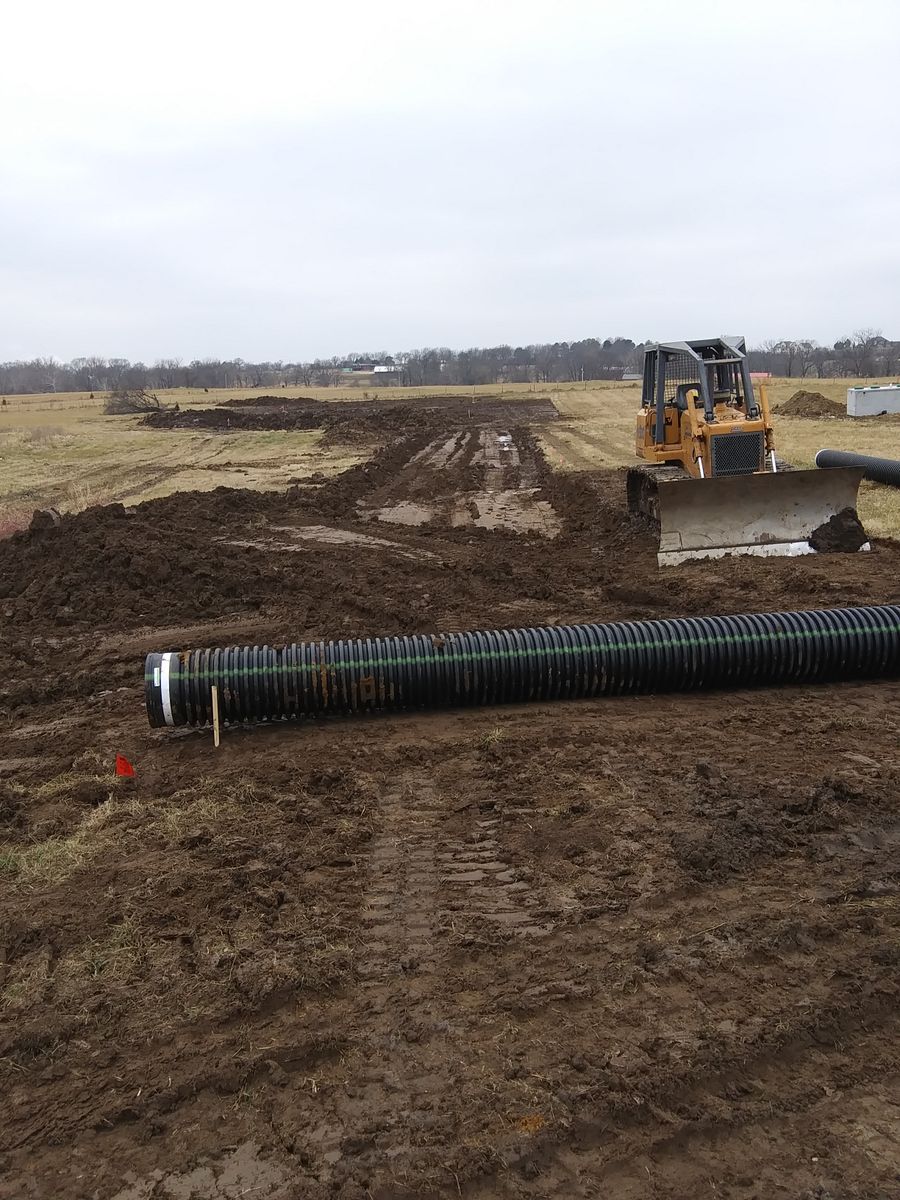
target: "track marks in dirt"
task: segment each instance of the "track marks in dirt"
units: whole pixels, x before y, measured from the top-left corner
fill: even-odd
[[[382,521],[400,525],[458,528],[468,526],[521,533],[532,532],[551,538],[559,532],[560,521],[550,502],[539,494],[540,471],[530,432],[521,428],[508,432],[491,428],[460,430],[436,438],[410,458],[386,487],[367,499],[361,513]]]
[[[54,887],[9,891],[4,916],[60,943],[21,1010],[0,1012],[15,1039],[3,1079],[6,1098],[4,1183],[17,1200],[35,1178],[46,1193],[81,1200],[85,1176],[111,1195],[127,1168],[145,1181],[161,1169],[177,1178],[251,1140],[286,1168],[297,1196],[574,1196],[677,1200],[718,1187],[720,1196],[892,1196],[898,1067],[897,730],[888,715],[900,696],[897,682],[622,700],[233,731],[213,756],[207,738],[146,733],[138,686],[145,648],[450,628],[722,610],[893,599],[896,550],[821,563],[721,564],[659,576],[647,541],[622,519],[622,474],[549,476],[526,430],[507,466],[485,466],[474,430],[426,431],[339,479],[281,497],[242,492],[176,497],[121,516],[91,513],[1,554],[6,578],[35,586],[5,599],[7,676],[17,679],[4,762],[10,778],[40,786],[51,754],[63,772],[87,743],[137,760],[139,801],[83,873]],[[356,521],[357,503],[379,495],[430,505],[433,486],[484,496],[530,487],[529,466],[566,525],[557,543],[439,527],[389,533],[407,554],[364,540],[385,529]],[[140,959],[118,977],[85,969],[69,1002],[58,981],[133,910],[143,921]],[[295,521],[314,533],[301,555],[221,546],[218,536],[292,538]],[[43,953],[5,934],[8,979],[18,984]],[[53,799],[62,832],[81,811],[69,786]],[[273,787],[231,810],[221,800],[247,780]],[[169,566],[165,627],[159,627],[160,566]],[[195,789],[203,776],[212,810],[173,788]],[[176,817],[180,836],[160,841],[160,822]],[[58,713],[63,696],[77,697],[78,720]],[[135,587],[107,604],[117,580]]]
[[[304,1151],[319,1182],[337,1188],[359,1170],[377,1166],[401,1178],[417,1155],[412,1146],[432,1123],[436,1083],[431,1041],[450,1030],[436,976],[440,966],[434,939],[439,872],[435,843],[442,802],[427,774],[414,771],[383,792],[379,800],[376,830],[367,854],[368,874],[360,911],[361,931],[355,954],[356,989],[346,1020],[358,1032],[356,1048],[343,1066],[359,1080],[361,1087],[331,1089],[332,1105],[304,1143]],[[387,1130],[393,1144],[387,1157],[379,1146]]]
[[[501,821],[497,815],[475,820],[471,832],[464,838],[449,838],[442,841],[438,857],[440,863],[443,905],[446,911],[445,928],[454,944],[489,944],[500,934],[541,938],[552,932],[554,925],[541,919],[538,903],[525,871],[519,870],[503,859],[500,839]]]
[[[431,783],[426,777],[417,777],[400,789],[386,792],[380,806],[381,825],[369,854],[370,874],[362,914],[364,937],[358,954],[357,973],[364,985],[373,986],[406,971],[429,972],[434,969],[433,926],[438,873],[435,851],[435,829],[438,802]]]
[[[501,949],[507,942],[535,943],[553,928],[538,916],[539,901],[529,881],[503,858],[501,821],[493,814],[463,813],[469,829],[460,835],[454,798],[425,768],[409,768],[379,799],[376,828],[367,853],[368,877],[362,898],[360,938],[355,953],[355,987],[343,1019],[357,1032],[356,1043],[330,1084],[322,1082],[329,1095],[328,1108],[310,1137],[300,1138],[319,1183],[336,1189],[365,1177],[379,1179],[384,1197],[419,1178],[444,1183],[448,1176],[446,1130],[457,1120],[453,1091],[445,1085],[448,1070],[458,1085],[480,1096],[502,1067],[496,1056],[476,1047],[476,1031],[485,1032],[485,1016],[457,1003],[459,955],[464,946]],[[356,1079],[356,1087],[337,1086],[344,1078]]]
[[[409,466],[428,468],[437,471],[450,469],[458,464],[470,461],[472,440],[475,435],[469,430],[456,430],[448,436],[442,436],[430,443],[410,459]]]
[[[538,438],[549,452],[554,467],[563,471],[580,470],[585,471],[620,466],[624,448],[619,437],[616,444],[610,445],[600,435],[588,433],[580,424],[550,428],[541,427]]]
[[[168,1172],[158,1169],[144,1179],[136,1178],[113,1196],[112,1200],[184,1200],[201,1196],[205,1200],[237,1200],[250,1195],[256,1200],[273,1200],[286,1194],[291,1179],[288,1171],[263,1157],[256,1143],[247,1142],[230,1149],[218,1159],[206,1158],[189,1170]]]

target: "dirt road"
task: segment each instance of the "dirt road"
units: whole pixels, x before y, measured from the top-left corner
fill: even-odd
[[[879,541],[870,555],[690,565],[659,574],[650,538],[623,515],[621,474],[552,475],[526,427],[448,427],[397,442],[336,480],[286,493],[179,494],[133,510],[98,509],[0,544],[0,880],[0,1196],[143,1200],[188,1197],[644,1197],[890,1197],[898,1195],[900,681],[382,717],[229,731],[217,753],[208,734],[149,731],[139,688],[144,653],[184,646],[898,600],[900,545]],[[111,778],[116,751],[136,763],[135,782]],[[404,503],[428,510],[420,524],[395,519]],[[485,521],[486,499],[504,496],[501,519]]]
[[[551,503],[538,494],[543,465],[533,437],[526,428],[514,427],[511,432],[489,428],[472,430],[463,428],[444,432],[410,457],[397,473],[361,505],[360,515],[385,522],[410,526],[448,525],[453,528],[472,526],[487,529],[505,529],[515,533],[535,532],[551,538],[559,532],[559,524]]]

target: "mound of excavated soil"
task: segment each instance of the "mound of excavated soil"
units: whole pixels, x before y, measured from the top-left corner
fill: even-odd
[[[158,429],[192,429],[234,431],[257,430],[304,430],[321,428],[334,416],[329,414],[330,406],[313,404],[309,405],[282,406],[278,408],[238,409],[223,407],[204,409],[186,409],[154,412],[147,415],[141,423]]]
[[[344,402],[323,402],[310,398],[284,399],[269,396],[255,398],[249,403],[234,399],[216,408],[159,411],[148,414],[142,423],[158,429],[196,429],[229,431],[252,430],[292,430],[325,429],[331,443],[364,443],[411,435],[428,428],[438,429],[447,425],[488,426],[498,427],[552,421],[558,417],[558,412],[551,401],[544,399],[470,401],[456,397],[406,402],[399,400]]]
[[[838,403],[817,392],[799,390],[794,394],[776,410],[779,415],[810,418],[839,417],[847,416],[844,408]]]
[[[868,541],[868,537],[855,509],[845,508],[833,516],[810,535],[809,543],[818,552],[856,552]]]
[[[367,409],[361,410],[354,406],[313,402],[288,403],[275,407],[236,408],[225,407],[150,413],[143,423],[155,428],[217,430],[221,431],[300,430],[324,429],[330,443],[366,443],[406,436],[439,423],[439,414],[427,409],[418,410],[405,406],[391,406],[375,411]]]
[[[318,406],[321,402],[314,396],[287,397],[275,394],[269,394],[256,397],[243,398],[237,397],[222,401],[223,406],[243,408],[279,408],[297,405],[307,405]]]
[[[352,411],[355,406],[349,405],[327,421],[325,427],[325,441],[330,444],[368,444],[391,437],[406,437],[426,430],[438,428],[442,422],[438,414],[432,411],[403,406],[385,407],[381,410],[364,412]]]

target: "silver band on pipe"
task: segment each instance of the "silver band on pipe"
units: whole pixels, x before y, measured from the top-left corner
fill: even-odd
[[[164,717],[166,725],[174,727],[175,723],[172,708],[170,689],[170,665],[173,655],[171,651],[162,655],[160,667],[160,694]]]

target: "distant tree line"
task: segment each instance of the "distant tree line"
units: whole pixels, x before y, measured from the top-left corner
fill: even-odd
[[[301,363],[208,359],[199,360],[161,359],[151,365],[120,358],[86,357],[64,363],[48,358],[0,363],[0,395],[79,391],[110,392],[188,388],[257,388],[342,386],[348,370],[378,366],[392,368],[372,376],[373,385],[482,385],[504,382],[541,384],[622,378],[623,374],[639,372],[645,344],[623,337],[515,346],[505,345],[456,351],[442,346],[399,353],[356,354]],[[900,342],[887,339],[878,330],[864,329],[825,347],[810,339],[771,340],[751,349],[751,369],[792,377],[868,377],[893,375],[900,371]]]
[[[752,369],[789,377],[840,377],[863,378],[894,375],[900,371],[900,341],[892,341],[873,329],[862,329],[836,342],[831,346],[824,346],[811,339],[793,339],[769,340],[751,349],[750,358]]]

